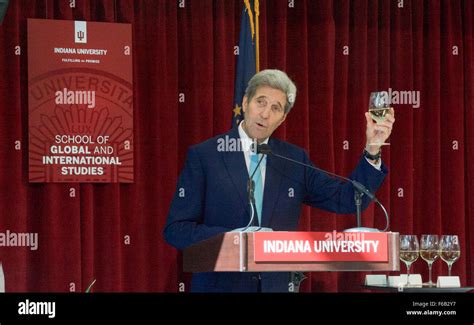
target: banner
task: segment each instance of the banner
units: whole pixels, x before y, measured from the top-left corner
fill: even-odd
[[[369,262],[384,262],[388,261],[388,242],[387,233],[382,232],[378,233],[356,233],[352,232],[344,233],[333,232],[254,232],[254,258],[255,262],[332,262],[336,261]]]
[[[133,183],[133,105],[132,38],[131,25],[127,24],[53,20],[28,19],[29,160],[29,182],[118,182]]]

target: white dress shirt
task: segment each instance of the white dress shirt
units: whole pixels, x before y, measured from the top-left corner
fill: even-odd
[[[250,155],[255,155],[254,151],[250,150],[252,149],[253,139],[250,138],[244,130],[242,126],[243,120],[239,125],[238,130],[240,138],[241,144],[241,148],[242,148],[246,164],[247,170],[250,174],[249,170],[250,166]],[[262,190],[264,194],[265,177],[266,171],[266,155],[260,164],[259,168],[261,172],[262,182]],[[262,142],[264,144],[268,144],[269,137]],[[259,159],[261,158],[261,154],[259,154]]]

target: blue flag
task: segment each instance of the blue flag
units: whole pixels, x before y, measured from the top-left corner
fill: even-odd
[[[258,72],[259,67],[258,48],[258,30],[259,0],[244,0],[244,5],[242,11],[239,46],[239,53],[237,63],[236,75],[234,92],[233,125],[238,125],[243,118],[242,101],[248,82],[255,73]]]

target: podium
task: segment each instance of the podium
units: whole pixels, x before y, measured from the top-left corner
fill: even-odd
[[[292,232],[269,232],[265,233],[251,232],[226,232],[190,246],[183,251],[183,271],[188,272],[245,272],[308,271],[312,272],[323,271],[399,271],[400,267],[399,254],[399,234],[391,232],[383,233],[378,233],[377,238],[382,238],[381,253],[386,254],[384,259],[375,261],[365,257],[363,253],[356,254],[355,258],[338,257],[339,255],[323,254],[305,254],[303,259],[289,257],[263,260],[254,258],[257,251],[261,256],[262,248],[262,241],[257,239],[262,236],[270,236],[265,234],[271,234],[272,238],[303,238],[308,241],[309,245],[313,244],[313,237],[332,233]],[[362,236],[376,236],[366,233],[351,233]],[[336,256],[337,258],[331,260],[331,256]]]

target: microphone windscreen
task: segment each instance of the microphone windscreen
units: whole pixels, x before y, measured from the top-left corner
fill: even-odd
[[[257,150],[258,153],[261,154],[271,154],[272,152],[271,147],[267,144],[260,144],[262,145],[258,145]]]

